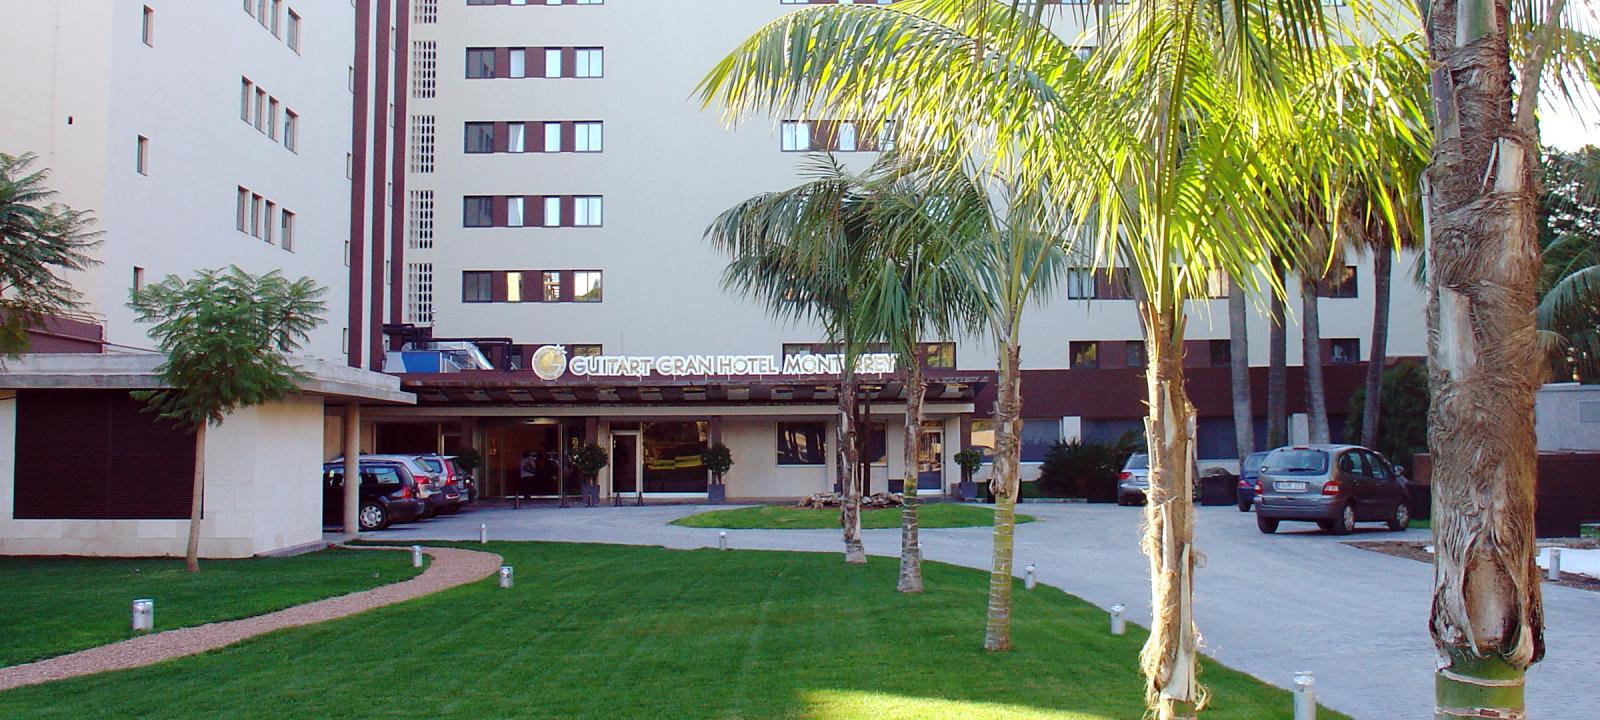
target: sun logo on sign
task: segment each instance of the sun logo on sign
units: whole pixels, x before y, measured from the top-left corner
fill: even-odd
[[[539,348],[534,352],[531,362],[532,368],[536,375],[544,381],[553,381],[559,379],[565,373],[567,366],[567,353],[565,347],[558,345],[547,345]]]

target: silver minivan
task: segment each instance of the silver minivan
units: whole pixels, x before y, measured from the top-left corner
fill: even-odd
[[[1119,473],[1117,503],[1124,506],[1141,504],[1145,502],[1149,484],[1148,453],[1135,453],[1130,455],[1123,468]]]
[[[1358,522],[1385,522],[1392,531],[1405,530],[1409,522],[1408,489],[1404,480],[1379,453],[1360,446],[1329,444],[1277,448],[1264,459],[1259,471],[1256,508],[1258,528],[1264,533],[1275,533],[1281,521],[1313,521],[1326,531],[1342,535],[1352,532]]]

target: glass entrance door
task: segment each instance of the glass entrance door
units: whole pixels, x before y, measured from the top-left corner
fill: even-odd
[[[624,497],[637,498],[639,491],[639,482],[641,467],[641,457],[639,451],[640,436],[636,433],[612,434],[612,449],[610,461],[612,476],[612,494],[619,499]]]
[[[917,490],[943,492],[943,431],[934,423],[935,427],[924,426],[917,465]]]

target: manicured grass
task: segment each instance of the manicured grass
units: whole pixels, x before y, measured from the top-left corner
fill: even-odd
[[[257,615],[315,600],[367,589],[413,577],[421,571],[411,567],[409,553],[329,550],[294,557],[202,561],[200,574],[186,573],[182,559],[164,558],[119,559],[0,557],[0,586],[5,591],[4,628],[0,630],[0,666],[14,665],[130,638],[130,603],[137,598],[154,598],[156,629],[165,630]]]
[[[764,505],[750,507],[704,512],[675,520],[672,524],[689,527],[737,529],[835,529],[839,527],[839,511],[835,509],[812,509],[781,505]],[[919,506],[918,520],[920,528],[949,528],[993,526],[993,512],[990,508],[956,503],[933,503]],[[900,528],[902,512],[898,507],[863,511],[862,526],[866,529]],[[1033,516],[1017,514],[1017,523],[1034,522]]]
[[[1144,633],[1134,627],[1122,638],[1108,635],[1105,612],[1050,588],[1014,592],[1014,652],[989,655],[980,650],[988,579],[985,572],[926,562],[926,594],[895,594],[896,559],[872,558],[867,566],[846,566],[838,555],[554,544],[490,543],[516,570],[516,587],[500,590],[493,579],[321,625],[282,631],[211,653],[135,670],[0,693],[0,718],[113,718],[463,718],[811,718],[837,720],[892,718],[969,718],[1063,720],[1129,720],[1142,717],[1142,687],[1135,664]],[[1291,695],[1206,660],[1201,676],[1214,698],[1207,720],[1280,720],[1290,715]],[[1322,720],[1345,717],[1324,711]]]
[[[1431,529],[1431,519],[1425,519],[1413,518],[1409,520],[1408,529]]]

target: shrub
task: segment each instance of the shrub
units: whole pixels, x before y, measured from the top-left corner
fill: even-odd
[[[1132,453],[1142,450],[1144,445],[1143,435],[1135,430],[1121,435],[1115,443],[1075,440],[1055,443],[1047,452],[1041,465],[1039,489],[1044,495],[1057,497],[1114,498],[1114,483],[1118,473]]]
[[[701,455],[702,462],[710,473],[711,472],[716,482],[721,482],[723,477],[734,463],[730,449],[723,444],[719,443],[706,449]]]
[[[608,464],[608,456],[606,450],[598,444],[590,443],[575,443],[570,455],[570,461],[573,467],[587,483],[592,482],[599,471]]]
[[[1428,381],[1425,369],[1418,363],[1401,361],[1384,372],[1381,383],[1381,403],[1377,438],[1374,447],[1392,462],[1411,468],[1414,453],[1427,452],[1427,416],[1429,408]],[[1365,388],[1360,388],[1353,395],[1350,402],[1345,430],[1345,441],[1359,444],[1362,434]]]

